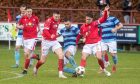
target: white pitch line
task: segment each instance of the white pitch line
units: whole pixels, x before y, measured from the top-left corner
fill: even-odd
[[[24,75],[18,73],[6,71],[0,71],[0,72],[4,72],[12,74],[15,74],[17,76],[6,78],[1,79],[0,81],[4,81],[7,80],[20,78],[24,76]]]

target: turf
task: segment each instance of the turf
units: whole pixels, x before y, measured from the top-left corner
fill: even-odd
[[[57,63],[57,58],[51,51],[47,59],[47,61],[40,69],[38,73],[38,76],[33,76],[33,67],[29,68],[28,73],[26,76],[20,77],[18,79],[18,75],[19,77],[21,72],[22,72],[24,59],[23,55],[23,51],[21,48],[21,54],[20,67],[15,69],[16,68],[10,68],[14,63],[14,50],[13,46],[11,50],[10,50],[6,47],[1,46],[0,49],[0,84],[140,84],[140,52],[119,52],[118,55],[119,61],[118,68],[116,73],[113,73],[111,77],[107,77],[103,74],[98,74],[98,66],[96,58],[94,56],[90,56],[87,61],[86,73],[85,74],[84,78],[79,77],[77,78],[72,78],[70,74],[64,74],[69,78],[65,79],[60,79],[58,78]],[[78,51],[75,57],[77,64],[81,63],[80,62],[81,54],[81,50],[78,50]],[[35,52],[38,53],[39,53],[39,47]],[[111,71],[111,67],[112,66],[108,67],[108,70]],[[112,60],[110,56],[110,61],[112,65]],[[36,63],[36,61],[33,62]]]

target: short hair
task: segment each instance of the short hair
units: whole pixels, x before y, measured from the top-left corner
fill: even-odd
[[[72,21],[68,18],[64,18],[64,22],[69,22],[67,21],[71,22]]]
[[[25,6],[27,5],[23,4],[19,7],[27,7]]]
[[[28,9],[32,9],[32,7],[31,6],[27,6],[26,9],[27,10]]]
[[[53,11],[53,14],[59,14],[61,13],[57,10]]]
[[[88,17],[93,18],[93,12],[89,12],[85,15]]]

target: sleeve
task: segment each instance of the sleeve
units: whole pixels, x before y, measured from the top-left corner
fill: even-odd
[[[76,38],[76,44],[77,46],[80,39],[81,38],[83,33],[82,32],[82,25],[81,27],[78,34]]]
[[[16,23],[18,23],[19,19],[17,15],[16,18]]]
[[[21,18],[17,23],[21,25],[22,23],[22,19],[24,18]]]
[[[107,11],[104,11],[104,12],[103,16],[96,21],[95,20],[95,25],[98,25],[106,21],[107,17]]]
[[[79,28],[75,28],[75,33],[78,35],[80,31]]]
[[[65,31],[63,29],[59,29],[61,30],[57,33],[60,35],[63,35],[61,34]]]
[[[117,25],[121,22],[115,17],[114,20],[114,24]]]
[[[44,25],[44,29],[45,29],[49,30],[51,25],[51,19],[47,19]]]
[[[49,18],[48,21],[47,19],[44,25],[43,33],[46,37],[51,38],[51,35],[49,31],[51,23],[51,22]]]
[[[39,19],[40,18],[36,17],[36,24],[39,25]]]

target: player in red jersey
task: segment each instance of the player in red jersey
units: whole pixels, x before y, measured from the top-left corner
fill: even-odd
[[[104,73],[108,76],[109,76],[112,74],[106,70],[104,66],[104,63],[102,59],[101,46],[101,35],[99,34],[99,30],[98,25],[101,23],[105,22],[107,18],[107,14],[109,9],[108,5],[107,7],[105,7],[104,11],[104,15],[102,17],[95,21],[93,21],[93,15],[94,14],[90,13],[87,14],[85,20],[86,18],[86,23],[81,26],[79,36],[78,34],[76,42],[77,44],[81,36],[84,38],[85,44],[83,48],[81,62],[80,61],[80,66],[85,67],[86,65],[86,60],[89,55],[93,53],[94,54],[95,54],[98,60],[99,65],[100,65],[103,70]]]
[[[41,47],[42,45],[42,51],[41,60],[39,61],[38,62],[34,68],[34,74],[37,74],[37,72],[40,66],[45,63],[47,56],[49,52],[49,49],[52,49],[53,53],[54,51],[55,53],[58,57],[58,66],[59,74],[59,78],[68,78],[64,76],[63,73],[63,67],[64,59],[63,61],[64,56],[62,50],[62,48],[60,44],[56,39],[57,35],[58,37],[57,32],[58,26],[60,22],[60,13],[58,11],[54,11],[53,14],[53,16],[47,19],[44,25],[43,33],[42,34],[42,38],[43,36]]]
[[[24,52],[25,60],[24,69],[22,73],[23,74],[27,74],[27,70],[29,66],[30,62],[31,57],[32,58],[36,58],[35,57],[37,58],[37,56],[33,56],[33,52],[35,48],[36,42],[37,34],[40,29],[39,28],[39,20],[37,16],[33,15],[32,14],[32,8],[28,7],[26,9],[26,15],[22,17],[19,21],[17,25],[17,29],[18,28],[23,30],[23,35],[24,43],[23,41],[24,45]]]

